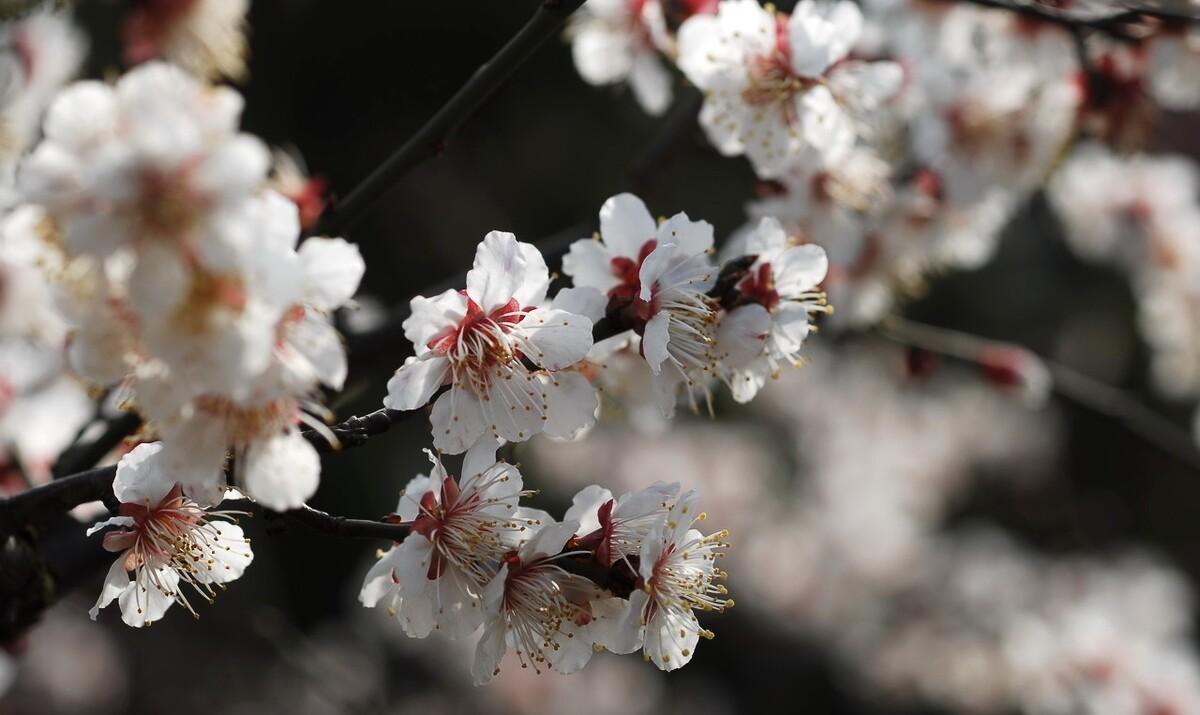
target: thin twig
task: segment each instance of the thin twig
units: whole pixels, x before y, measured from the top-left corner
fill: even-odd
[[[557,33],[568,17],[583,4],[584,0],[543,0],[534,14],[521,30],[488,62],[478,69],[467,83],[410,139],[343,199],[335,204],[320,220],[315,233],[322,235],[340,235],[363,216],[369,207],[389,190],[409,171],[420,163],[441,153],[457,128],[546,40]]]
[[[998,350],[1021,350],[1038,358],[1049,371],[1054,391],[1075,403],[1119,422],[1143,440],[1191,467],[1200,469],[1200,452],[1188,431],[1146,405],[1130,392],[1106,384],[1064,364],[1042,357],[1023,347],[962,332],[920,323],[893,315],[881,323],[879,330],[882,335],[901,344],[979,364],[988,355]]]

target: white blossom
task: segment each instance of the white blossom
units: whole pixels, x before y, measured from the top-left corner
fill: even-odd
[[[543,431],[568,436],[593,420],[595,394],[576,382],[563,383],[564,371],[584,359],[592,345],[592,320],[563,309],[539,307],[545,299],[549,278],[544,259],[533,245],[518,242],[512,234],[491,231],[479,246],[465,291],[449,290],[433,298],[417,297],[412,300],[412,314],[404,323],[405,333],[416,351],[389,381],[384,406],[398,410],[412,410],[426,404],[444,384],[450,387],[435,400],[431,418],[435,447],[458,454],[485,435],[512,441],[524,441]],[[566,416],[578,417],[584,424],[573,423]],[[527,359],[536,366],[532,371],[524,364]],[[578,400],[582,409],[571,409]]]
[[[796,162],[819,157],[832,162],[850,150],[863,130],[863,121],[897,92],[903,75],[899,66],[890,62],[866,62],[845,59],[859,37],[863,21],[860,10],[851,2],[828,3],[802,0],[790,16],[765,9],[753,0],[723,0],[715,16],[697,15],[688,19],[678,31],[679,67],[707,96],[699,118],[714,146],[725,155],[746,155],[762,178],[778,177]]]
[[[211,601],[217,588],[240,577],[254,557],[240,527],[230,521],[235,512],[208,511],[183,495],[179,487],[169,485],[170,476],[163,473],[161,444],[141,444],[118,463],[113,492],[122,503],[120,514],[88,529],[89,535],[105,527],[118,527],[104,534],[104,549],[121,554],[110,569],[90,615],[95,620],[100,610],[116,599],[126,624],[136,627],[147,625],[161,618],[169,607],[177,602],[196,615],[184,587],[189,587],[203,599]]]

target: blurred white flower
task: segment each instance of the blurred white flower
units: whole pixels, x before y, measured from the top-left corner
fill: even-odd
[[[658,116],[669,107],[673,95],[671,74],[659,56],[660,48],[666,49],[671,44],[661,3],[657,0],[590,0],[572,16],[568,32],[572,46],[572,54],[576,68],[585,81],[595,86],[627,82],[644,111]]]
[[[124,58],[127,64],[136,64],[157,58],[167,59],[202,79],[229,78],[239,82],[247,77],[246,58],[247,53],[246,16],[249,9],[249,0],[137,0],[125,19],[123,28]]]
[[[891,62],[867,62],[845,59],[859,37],[863,20],[858,7],[850,2],[821,2],[802,0],[790,16],[766,9],[753,0],[723,0],[715,16],[697,15],[686,20],[678,33],[679,67],[707,96],[699,118],[713,144],[723,155],[746,155],[761,178],[777,178],[798,161],[821,159],[834,162],[853,147],[868,116],[895,95],[903,78],[900,66]]]

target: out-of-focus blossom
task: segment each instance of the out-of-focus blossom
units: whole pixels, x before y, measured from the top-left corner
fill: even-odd
[[[0,205],[9,209],[16,199],[13,189],[17,162],[36,139],[43,113],[60,87],[75,75],[84,57],[86,46],[84,38],[66,13],[39,11],[27,17],[0,22],[0,75],[4,89],[0,93]]]
[[[668,50],[673,42],[668,33],[661,3],[657,0],[590,0],[572,18],[568,33],[571,40],[574,63],[583,79],[594,86],[626,82],[644,110],[653,115],[662,114],[670,104],[673,95],[671,74],[659,55],[660,49]]]
[[[166,59],[201,78],[214,79],[225,77],[235,80],[245,80],[247,51],[246,18],[250,0],[138,0],[127,16],[123,27],[124,57],[127,64],[137,64],[156,58]]]
[[[412,300],[412,315],[404,323],[405,333],[417,353],[402,365],[388,384],[385,407],[406,411],[426,405],[445,384],[450,387],[435,400],[431,418],[435,446],[451,453],[461,453],[482,436],[522,442],[541,432],[568,437],[594,418],[595,394],[579,374],[565,371],[584,358],[592,346],[592,322],[588,317],[557,308],[542,307],[550,280],[544,259],[534,245],[518,242],[511,233],[490,232],[479,245],[465,291],[449,290],[433,298],[417,297]],[[525,358],[535,365],[534,371],[525,366]]]
[[[690,81],[707,94],[700,120],[714,146],[725,155],[746,155],[762,178],[780,177],[792,164],[805,160],[834,161],[852,148],[868,116],[896,94],[902,79],[901,67],[891,62],[867,62],[845,59],[859,37],[863,21],[858,7],[850,2],[827,3],[803,0],[790,15],[769,11],[753,0],[723,0],[715,16],[697,15],[686,20],[678,33],[679,65]]]
[[[225,227],[244,201],[261,187],[270,163],[269,151],[260,140],[236,130],[243,99],[231,89],[206,85],[174,66],[156,62],[133,69],[112,86],[95,81],[76,82],[53,101],[43,125],[44,139],[22,163],[18,179],[25,200],[44,206],[61,227],[64,246],[73,254],[107,257],[120,248],[131,245],[139,258],[167,253],[220,274],[237,248]]]
[[[1164,108],[1179,111],[1195,110],[1200,104],[1200,28],[1193,26],[1187,29],[1174,29],[1160,33],[1151,41],[1147,60],[1150,92]]]

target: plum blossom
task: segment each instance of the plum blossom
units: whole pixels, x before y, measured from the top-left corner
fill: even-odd
[[[578,522],[576,538],[571,542],[572,546],[592,551],[597,561],[606,566],[640,555],[642,545],[651,531],[664,516],[678,495],[679,483],[658,482],[637,492],[626,493],[617,498],[607,489],[594,484],[586,487],[574,496],[572,506],[565,514],[564,520]]]
[[[240,271],[223,275],[225,290],[235,290],[236,302],[230,306],[206,293],[184,313],[174,311],[163,318],[170,338],[155,342],[143,320],[143,340],[158,347],[160,361],[138,365],[132,385],[136,402],[167,443],[164,458],[172,464],[176,478],[192,498],[207,504],[219,496],[219,482],[228,447],[234,450],[234,480],[254,499],[273,509],[297,508],[317,489],[320,467],[317,452],[297,428],[302,422],[322,431],[321,422],[307,413],[323,414],[315,395],[320,384],[340,390],[347,368],[344,346],[330,322],[332,312],[351,298],[365,269],[357,248],[340,239],[314,237],[295,247],[300,232],[296,205],[269,191],[247,203],[246,250]],[[169,297],[170,288],[162,285],[157,294]]]
[[[669,107],[672,97],[672,76],[659,55],[659,50],[670,46],[671,40],[668,34],[662,4],[657,0],[590,0],[572,18],[568,33],[571,40],[574,63],[583,79],[594,86],[626,82],[645,111],[653,115],[661,114]]]
[[[520,548],[505,555],[499,570],[483,592],[484,630],[477,646],[473,674],[477,685],[485,683],[498,673],[501,659],[509,647],[515,651],[523,667],[532,667],[537,673],[546,666],[566,675],[585,667],[594,651],[586,629],[591,615],[586,603],[598,590],[589,580],[570,574],[555,562],[564,557],[563,549],[579,527],[578,522],[568,520],[560,523],[546,521]]]
[[[129,64],[137,64],[156,58],[166,59],[201,78],[214,79],[225,77],[235,80],[245,79],[247,50],[246,19],[250,0],[139,0],[129,12],[123,25],[124,59]]]
[[[657,225],[642,201],[631,194],[621,194],[608,199],[601,208],[599,240],[586,239],[574,242],[563,262],[563,271],[572,277],[576,285],[593,288],[606,293],[609,300],[608,313],[617,314],[641,336],[640,348],[653,374],[654,398],[665,417],[674,413],[677,389],[681,384],[707,391],[706,383],[716,375],[717,359],[712,347],[718,316],[716,302],[706,294],[716,282],[716,270],[709,257],[713,244],[713,228],[707,222],[691,220],[682,212]]]
[[[812,327],[812,315],[819,313],[829,313],[831,309],[818,287],[826,276],[828,261],[822,248],[813,244],[796,245],[788,236],[781,224],[773,218],[764,218],[746,239],[744,250],[754,261],[733,286],[733,306],[722,319],[717,338],[718,346],[732,345],[743,355],[725,356],[726,378],[736,401],[746,402],[753,398],[769,376],[778,376],[781,363],[801,366],[800,350]],[[735,346],[752,346],[746,350]]]
[[[899,65],[891,62],[868,62],[846,59],[860,34],[864,18],[852,2],[828,3],[802,0],[790,16],[766,9],[753,0],[723,0],[714,16],[696,15],[685,21],[678,33],[679,65],[689,80],[707,94],[700,118],[711,142],[726,156],[745,154],[761,177],[772,178],[782,175],[791,166],[810,157],[834,161],[850,150],[863,132],[866,119],[897,93],[903,75]]]
[[[44,206],[62,229],[62,240],[69,253],[104,258],[123,246],[132,246],[136,253],[174,251],[184,260],[218,272],[228,264],[230,250],[222,223],[263,184],[271,160],[263,142],[236,130],[243,99],[232,89],[205,85],[175,66],[153,61],[129,71],[113,87],[97,81],[80,81],[61,92],[51,105],[43,125],[44,139],[23,162],[18,173],[19,187],[27,200]]]
[[[94,620],[100,611],[116,599],[126,625],[141,627],[160,619],[171,605],[177,602],[195,616],[196,612],[183,588],[187,585],[202,598],[211,602],[218,588],[240,577],[253,558],[249,543],[233,520],[240,512],[207,510],[182,494],[178,485],[170,486],[161,461],[162,444],[141,444],[120,460],[113,487],[114,493],[121,503],[120,514],[89,528],[88,536],[105,527],[118,527],[104,534],[103,545],[106,550],[120,554],[108,572],[99,599],[89,613]]]
[[[433,298],[417,297],[412,300],[412,315],[402,325],[417,354],[400,367],[389,383],[384,405],[395,410],[413,410],[427,403],[444,384],[450,387],[435,400],[431,417],[434,446],[450,453],[461,453],[484,435],[511,441],[524,441],[541,432],[563,436],[574,434],[594,419],[595,392],[563,372],[583,359],[592,346],[592,322],[588,317],[555,307],[539,307],[545,299],[550,278],[543,257],[533,245],[518,242],[512,234],[493,231],[480,244],[464,291],[449,290]]]
[[[716,567],[715,561],[729,545],[723,541],[729,532],[721,531],[705,536],[692,526],[707,516],[695,510],[699,495],[691,489],[681,497],[655,526],[642,545],[639,562],[640,588],[633,590],[612,641],[603,644],[614,652],[625,653],[641,649],[645,658],[663,670],[676,670],[689,662],[701,637],[713,638],[712,632],[700,626],[694,610],[722,611],[735,605],[733,600],[725,597],[727,590],[719,581],[725,578],[725,573]]]
[[[408,483],[401,495],[393,520],[410,525],[410,535],[383,555],[366,576],[359,598],[367,608],[384,602],[410,637],[425,638],[435,627],[447,631],[453,636],[467,636],[480,625],[484,590],[497,573],[505,555],[517,548],[540,518],[518,507],[518,499],[531,493],[523,490],[522,477],[517,467],[495,460],[495,442],[486,438],[473,445],[464,458],[461,479],[450,477],[439,458],[428,452],[433,468],[429,475],[419,475]]]
[[[0,76],[4,88],[0,98],[0,183],[0,204],[8,209],[17,199],[13,191],[18,161],[36,139],[43,113],[60,87],[75,75],[83,59],[87,43],[66,12],[37,11],[28,16],[0,23]]]
[[[1200,106],[1200,28],[1194,25],[1187,29],[1170,29],[1157,35],[1150,44],[1147,60],[1147,71],[1150,94],[1165,108],[1178,111],[1188,111]]]

